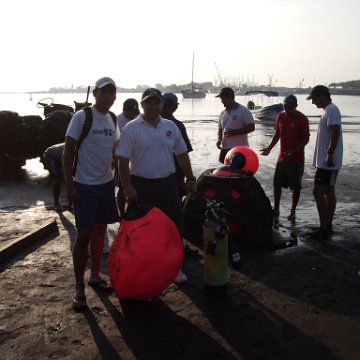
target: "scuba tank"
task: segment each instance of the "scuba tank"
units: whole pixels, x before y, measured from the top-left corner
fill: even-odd
[[[206,294],[214,296],[225,296],[227,292],[227,285],[229,276],[228,263],[228,221],[226,217],[229,214],[221,207],[221,203],[214,200],[209,200],[206,204],[207,209],[203,226],[204,246],[204,285]]]

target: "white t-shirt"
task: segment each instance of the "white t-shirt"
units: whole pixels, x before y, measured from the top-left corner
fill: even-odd
[[[175,164],[173,154],[179,155],[187,152],[187,148],[180,131],[173,121],[161,118],[156,128],[147,123],[140,114],[138,118],[128,122],[121,132],[120,140],[115,151],[115,155],[124,157],[130,160],[130,174],[149,179],[163,178],[175,173]]]
[[[237,103],[237,106],[229,112],[225,108],[220,114],[218,124],[222,129],[223,133],[227,128],[232,129],[239,129],[245,126],[250,124],[254,124],[254,119],[252,113],[246,107],[242,105]],[[224,149],[229,149],[241,145],[249,146],[248,138],[248,134],[239,134],[229,137],[223,136],[221,146]]]
[[[107,183],[113,179],[112,165],[113,153],[113,148],[120,136],[120,132],[117,125],[115,129],[111,115],[98,112],[94,106],[91,106],[93,117],[92,125],[88,134],[84,139],[79,149],[76,172],[74,178],[75,181],[87,185],[98,185]],[[82,109],[74,114],[69,124],[66,135],[78,141],[82,132],[83,127],[85,120],[85,112]]]
[[[343,151],[343,144],[341,122],[341,116],[340,112],[338,108],[335,104],[331,103],[324,109],[324,112],[319,122],[317,136],[313,160],[313,166],[324,169],[332,170],[336,170],[340,169],[342,165]],[[337,145],[334,151],[333,156],[333,161],[335,166],[330,167],[326,165],[327,150],[328,150],[331,138],[331,132],[329,126],[336,125],[340,126],[340,133]]]
[[[123,113],[121,113],[121,114],[117,116],[117,120],[120,132],[121,132],[124,126],[130,121],[132,120],[127,119]]]

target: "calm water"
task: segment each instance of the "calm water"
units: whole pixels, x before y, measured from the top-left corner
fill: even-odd
[[[217,150],[215,145],[217,136],[217,118],[223,107],[221,101],[212,94],[207,94],[206,99],[182,99],[182,94],[178,94],[180,104],[175,116],[186,125],[189,137],[193,144],[194,152],[191,156],[194,169],[197,174],[207,168],[217,165]],[[344,145],[344,166],[350,166],[359,165],[360,151],[359,135],[360,129],[360,96],[344,96],[336,95],[332,97],[333,101],[339,108],[342,114]],[[22,94],[0,94],[0,109],[14,111],[22,115],[43,115],[43,109],[37,107],[37,101],[50,96],[57,103],[73,106],[75,101],[84,102],[87,94],[69,93],[67,94]],[[306,162],[310,167],[318,121],[322,110],[315,107],[311,102],[306,100],[306,95],[297,95],[299,105],[298,109],[309,117],[311,135],[309,144],[306,148]],[[256,121],[256,131],[250,135],[249,139],[251,147],[257,152],[269,143],[273,134],[272,125]],[[131,96],[140,101],[141,94],[119,93],[112,109],[116,114],[121,113],[123,101]],[[278,149],[276,148],[267,158],[260,156],[260,165],[273,166],[276,160]],[[251,99],[257,104],[264,106],[282,101],[283,97],[268,99],[257,97]],[[245,105],[250,98],[245,96],[237,96],[236,100]],[[27,167],[32,168],[37,166],[37,160],[29,160]],[[90,93],[89,102],[93,101],[93,97]]]

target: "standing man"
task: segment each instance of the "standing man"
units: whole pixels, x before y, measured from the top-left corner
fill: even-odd
[[[176,225],[180,234],[182,234],[182,223],[181,204],[178,194],[178,185],[174,176],[176,168],[173,156],[175,155],[179,164],[187,179],[188,191],[196,192],[196,179],[193,174],[186,145],[178,128],[171,120],[164,119],[160,116],[164,103],[163,96],[159,90],[154,88],[148,88],[142,95],[141,105],[144,113],[126,125],[121,133],[121,138],[114,154],[119,157],[121,179],[124,187],[125,196],[129,202],[144,199],[164,212]],[[174,281],[180,283],[187,281],[187,277],[181,270]]]
[[[120,136],[119,130],[113,120],[109,111],[116,98],[116,84],[111,78],[105,77],[97,80],[93,93],[95,100],[95,105],[91,106],[92,119],[91,128],[79,147],[77,146],[83,130],[86,118],[85,111],[81,110],[74,114],[67,129],[63,159],[66,184],[69,200],[74,203],[74,212],[77,230],[76,240],[73,249],[73,262],[76,285],[76,291],[72,304],[73,308],[79,312],[87,307],[85,294],[84,275],[87,259],[88,248],[90,243],[91,257],[91,270],[88,285],[101,290],[111,290],[111,284],[100,276],[100,266],[106,228],[108,223],[119,221],[115,198],[115,188],[112,167],[113,150]],[[73,165],[77,152],[77,163],[73,178]]]
[[[137,100],[133,98],[129,98],[124,101],[123,106],[123,112],[117,116],[117,121],[120,132],[121,132],[124,126],[130,121],[137,117],[140,113],[139,109],[139,105]],[[117,203],[120,216],[123,216],[125,213],[125,203],[126,203],[124,195],[124,191],[119,172],[118,168],[119,168],[118,160],[116,158],[115,163],[115,185],[119,188],[117,194]]]
[[[313,164],[316,169],[313,192],[318,210],[320,222],[320,227],[308,236],[319,239],[327,239],[333,231],[332,222],[336,207],[335,185],[338,172],[342,165],[343,151],[343,145],[341,121],[341,115],[338,108],[332,101],[329,90],[326,86],[318,85],[312,89],[310,94],[306,100],[312,99],[312,103],[318,108],[322,108],[324,111],[319,123],[315,148],[314,153]]]
[[[288,220],[295,221],[296,217],[296,209],[300,196],[302,185],[302,178],[304,170],[304,149],[309,140],[309,122],[307,117],[297,110],[297,98],[293,95],[288,95],[284,100],[284,107],[285,111],[277,115],[275,126],[275,133],[268,147],[261,150],[261,154],[267,156],[280,139],[280,151],[276,166],[273,184],[274,188],[274,202],[273,215],[276,219],[279,215],[280,203],[282,187],[292,189],[292,206]]]
[[[218,140],[216,145],[220,150],[219,161],[223,163],[227,152],[233,147],[241,145],[249,146],[247,134],[255,130],[255,126],[254,119],[250,111],[244,106],[236,102],[234,92],[230,87],[224,87],[216,97],[219,97],[225,108],[220,114],[218,125]]]
[[[190,141],[188,137],[186,129],[183,123],[175,118],[173,114],[177,110],[178,106],[178,97],[174,94],[170,92],[166,92],[163,95],[164,105],[161,114],[162,118],[168,119],[174,122],[179,129],[187,147],[187,153],[193,151]],[[175,176],[178,184],[178,188],[179,196],[181,200],[186,194],[186,190],[185,175],[181,169],[181,168],[177,160],[175,155],[174,158],[176,167]]]

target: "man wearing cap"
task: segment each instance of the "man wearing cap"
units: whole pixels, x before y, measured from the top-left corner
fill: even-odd
[[[265,148],[260,150],[262,155],[267,156],[280,139],[280,150],[276,166],[273,184],[274,188],[274,203],[273,214],[274,218],[278,218],[280,211],[280,200],[283,187],[292,189],[292,205],[288,220],[295,221],[296,215],[296,209],[300,196],[302,185],[302,178],[304,170],[304,149],[309,140],[309,122],[307,117],[297,110],[297,98],[293,95],[288,95],[284,100],[284,111],[278,114],[275,123],[275,133],[269,145]]]
[[[255,124],[254,119],[250,111],[244,106],[236,102],[234,92],[230,87],[224,87],[216,97],[220,98],[225,108],[220,114],[218,125],[218,140],[216,145],[220,150],[219,161],[223,163],[227,152],[233,147],[241,145],[249,146],[248,137],[248,133],[255,131]]]
[[[73,262],[76,284],[76,292],[73,298],[72,307],[79,312],[87,307],[85,294],[84,277],[88,248],[90,243],[91,257],[91,267],[88,285],[101,290],[111,290],[111,284],[100,276],[100,266],[106,228],[108,223],[113,223],[119,220],[114,193],[115,189],[112,167],[113,150],[119,138],[120,134],[118,127],[114,123],[109,111],[116,98],[116,84],[111,78],[105,77],[98,80],[93,91],[95,105],[90,106],[92,117],[91,129],[77,150],[77,145],[83,130],[86,118],[85,110],[80,110],[74,114],[67,129],[63,157],[65,179],[69,201],[74,202],[74,212],[76,223],[77,233],[73,251]],[[73,164],[77,152],[77,163],[74,176],[73,175]]]
[[[125,125],[130,121],[136,118],[140,114],[138,101],[133,98],[129,98],[124,101],[123,106],[123,112],[119,115],[117,117],[118,126],[120,131],[121,132]],[[117,203],[120,216],[124,215],[125,211],[125,204],[126,202],[124,196],[124,192],[118,168],[119,166],[117,158],[115,162],[116,163],[115,170],[115,185],[119,188],[117,194]]]
[[[341,121],[341,115],[338,108],[332,101],[329,90],[325,85],[317,85],[312,89],[310,94],[307,98],[307,101],[311,99],[313,104],[318,108],[322,108],[324,111],[320,119],[314,153],[313,164],[316,168],[313,192],[318,210],[320,222],[320,227],[313,232],[307,234],[311,237],[319,239],[325,239],[329,237],[333,231],[332,223],[336,207],[335,185],[338,172],[342,165],[343,151],[343,145]]]
[[[178,186],[174,175],[176,170],[173,155],[175,155],[179,164],[187,179],[187,189],[192,192],[196,191],[196,180],[193,174],[185,142],[178,127],[170,120],[160,117],[164,102],[161,92],[154,88],[148,88],[142,95],[141,105],[144,113],[126,125],[121,133],[120,141],[114,154],[119,157],[121,179],[124,187],[124,194],[129,202],[144,199],[160,209],[174,222],[178,229],[180,234],[182,233],[182,225],[181,204],[178,194]],[[179,283],[187,281],[186,276],[181,270],[174,281]]]
[[[165,92],[163,95],[164,104],[161,114],[162,118],[168,119],[174,122],[179,129],[186,144],[188,153],[193,151],[190,141],[187,134],[186,128],[183,123],[175,118],[173,114],[177,110],[178,106],[178,98],[175,94],[170,92]],[[179,165],[177,160],[175,156],[174,157],[176,168],[175,175],[178,185],[178,189],[180,200],[186,195],[186,191],[185,176]]]

